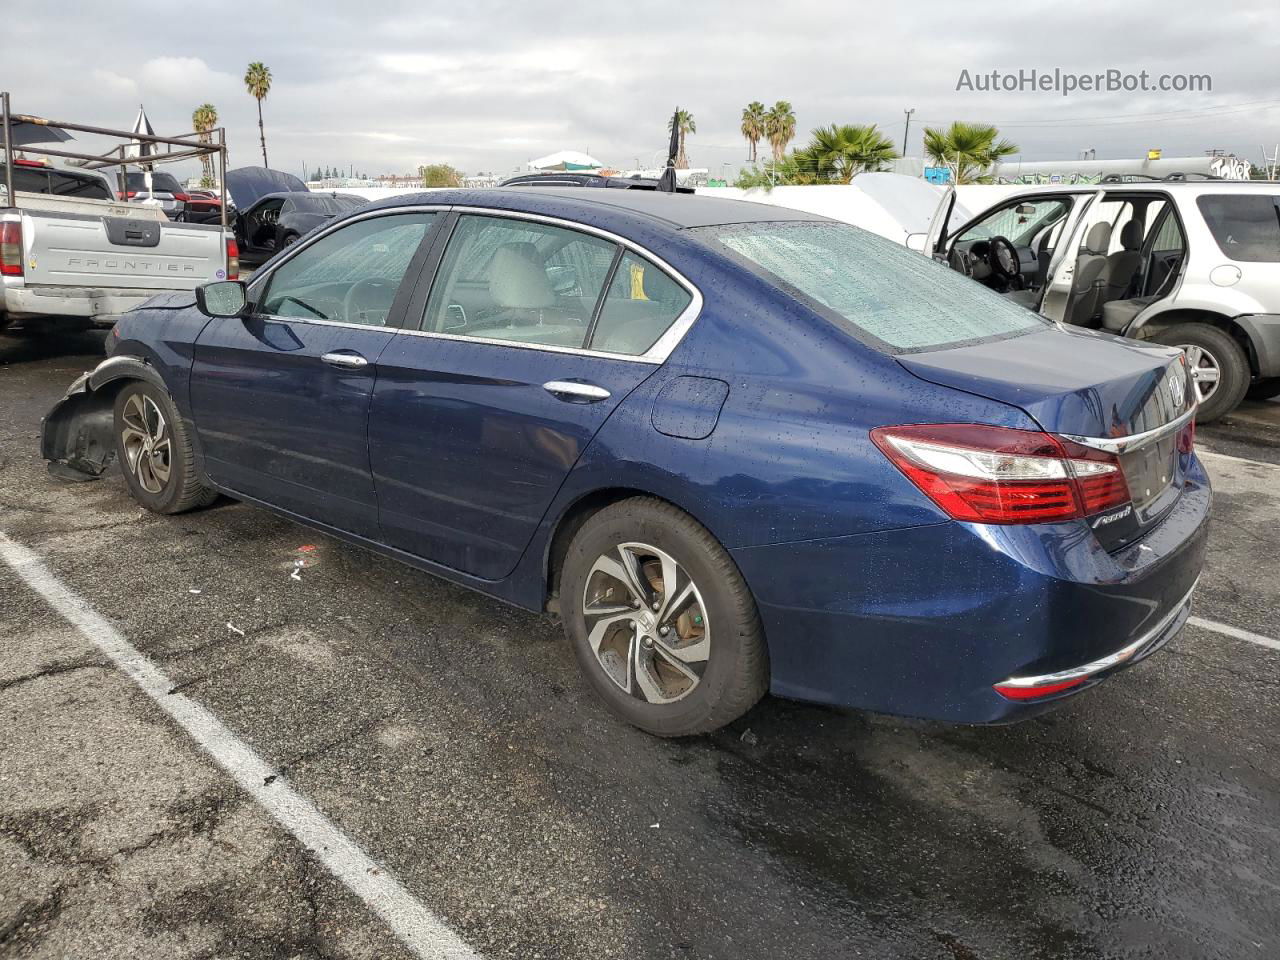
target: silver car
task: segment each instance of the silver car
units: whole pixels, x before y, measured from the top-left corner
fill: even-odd
[[[146,174],[142,172],[128,172],[126,176],[126,195],[122,198],[129,202],[160,207],[171,221],[184,219],[188,197],[182,186],[173,175],[161,172],[152,172],[150,186],[146,182]]]
[[[947,191],[923,248],[976,281],[1054,320],[1181,347],[1186,351],[1200,397],[1199,421],[1210,422],[1233,410],[1245,396],[1261,400],[1280,394],[1280,182],[1182,181],[1127,182],[1026,188],[953,228],[954,190]]]

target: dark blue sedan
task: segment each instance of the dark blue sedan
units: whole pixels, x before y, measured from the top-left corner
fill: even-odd
[[[1194,393],[1180,352],[1044,321],[920,255],[846,225],[769,205],[642,191],[547,189],[434,192],[361,207],[281,253],[253,278],[151,301],[116,325],[109,358],[74,385],[44,423],[43,453],[59,476],[99,475],[116,456],[132,495],[149,510],[177,514],[227,494],[527,609],[558,611],[585,675],[607,705],[635,725],[662,736],[710,731],[745,713],[763,693],[962,723],[1018,719],[1090,686],[1161,647],[1185,622],[1204,557],[1210,486],[1193,449]]]

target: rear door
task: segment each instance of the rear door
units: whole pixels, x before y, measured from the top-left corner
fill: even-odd
[[[699,302],[691,288],[648,258],[605,236],[539,220],[467,214],[457,219],[428,292],[424,283],[409,311],[420,319],[419,330],[399,333],[381,357],[370,422],[370,452],[384,540],[400,549],[482,578],[499,579],[512,572],[556,492],[594,435],[621,401],[658,367],[670,332],[692,317]]]
[[[364,537],[377,538],[377,511],[369,465],[367,423],[378,361],[404,314],[403,288],[406,298],[426,257],[427,241],[438,214],[429,211],[393,212],[351,221],[301,247],[251,287],[251,313],[242,319],[211,320],[197,340],[190,385],[191,402],[209,477],[227,489]]]

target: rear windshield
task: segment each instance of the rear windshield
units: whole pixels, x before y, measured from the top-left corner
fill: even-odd
[[[1210,230],[1223,253],[1232,260],[1246,262],[1280,262],[1280,197],[1260,194],[1204,195],[1197,199],[1198,206]]]
[[[742,263],[842,325],[859,338],[891,353],[915,352],[1011,336],[1045,328],[1049,321],[1000,297],[974,281],[921,254],[847,224],[795,221],[739,224],[694,229],[689,232],[720,244]]]
[[[152,191],[175,193],[182,192],[180,185],[172,175],[164,173],[152,173]],[[128,190],[135,191],[146,191],[145,174],[140,172],[132,172],[127,174],[127,180]]]
[[[95,176],[79,175],[51,169],[34,169],[14,165],[14,190],[18,191],[93,199],[114,199],[103,180]]]

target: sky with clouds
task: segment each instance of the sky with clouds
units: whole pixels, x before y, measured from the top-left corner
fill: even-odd
[[[232,166],[260,163],[255,104],[241,80],[248,61],[265,61],[275,78],[263,108],[271,166],[286,170],[354,165],[360,173],[407,172],[426,162],[449,162],[467,172],[509,173],[531,158],[561,149],[585,150],[613,166],[653,165],[665,147],[665,123],[676,104],[694,114],[698,132],[688,141],[691,162],[717,173],[741,167],[747,151],[738,129],[742,107],[751,100],[792,102],[801,141],[815,125],[876,122],[901,145],[904,108],[916,109],[907,153],[919,155],[921,126],[959,119],[995,121],[1029,160],[1071,157],[1092,146],[1100,157],[1136,156],[1156,146],[1172,157],[1221,147],[1257,163],[1263,143],[1271,151],[1280,137],[1280,10],[1273,0],[1220,4],[1197,0],[1167,0],[1158,4],[911,4],[860,6],[813,0],[612,4],[461,2],[295,3],[227,0],[211,3],[65,0],[24,6],[22,17],[8,17],[1,33],[3,77],[17,111],[107,126],[129,126],[142,102],[157,132],[186,132],[194,106],[212,101],[226,125]],[[988,93],[955,90],[960,75],[1035,68],[1087,74],[1104,71],[1210,74],[1211,93]]]

